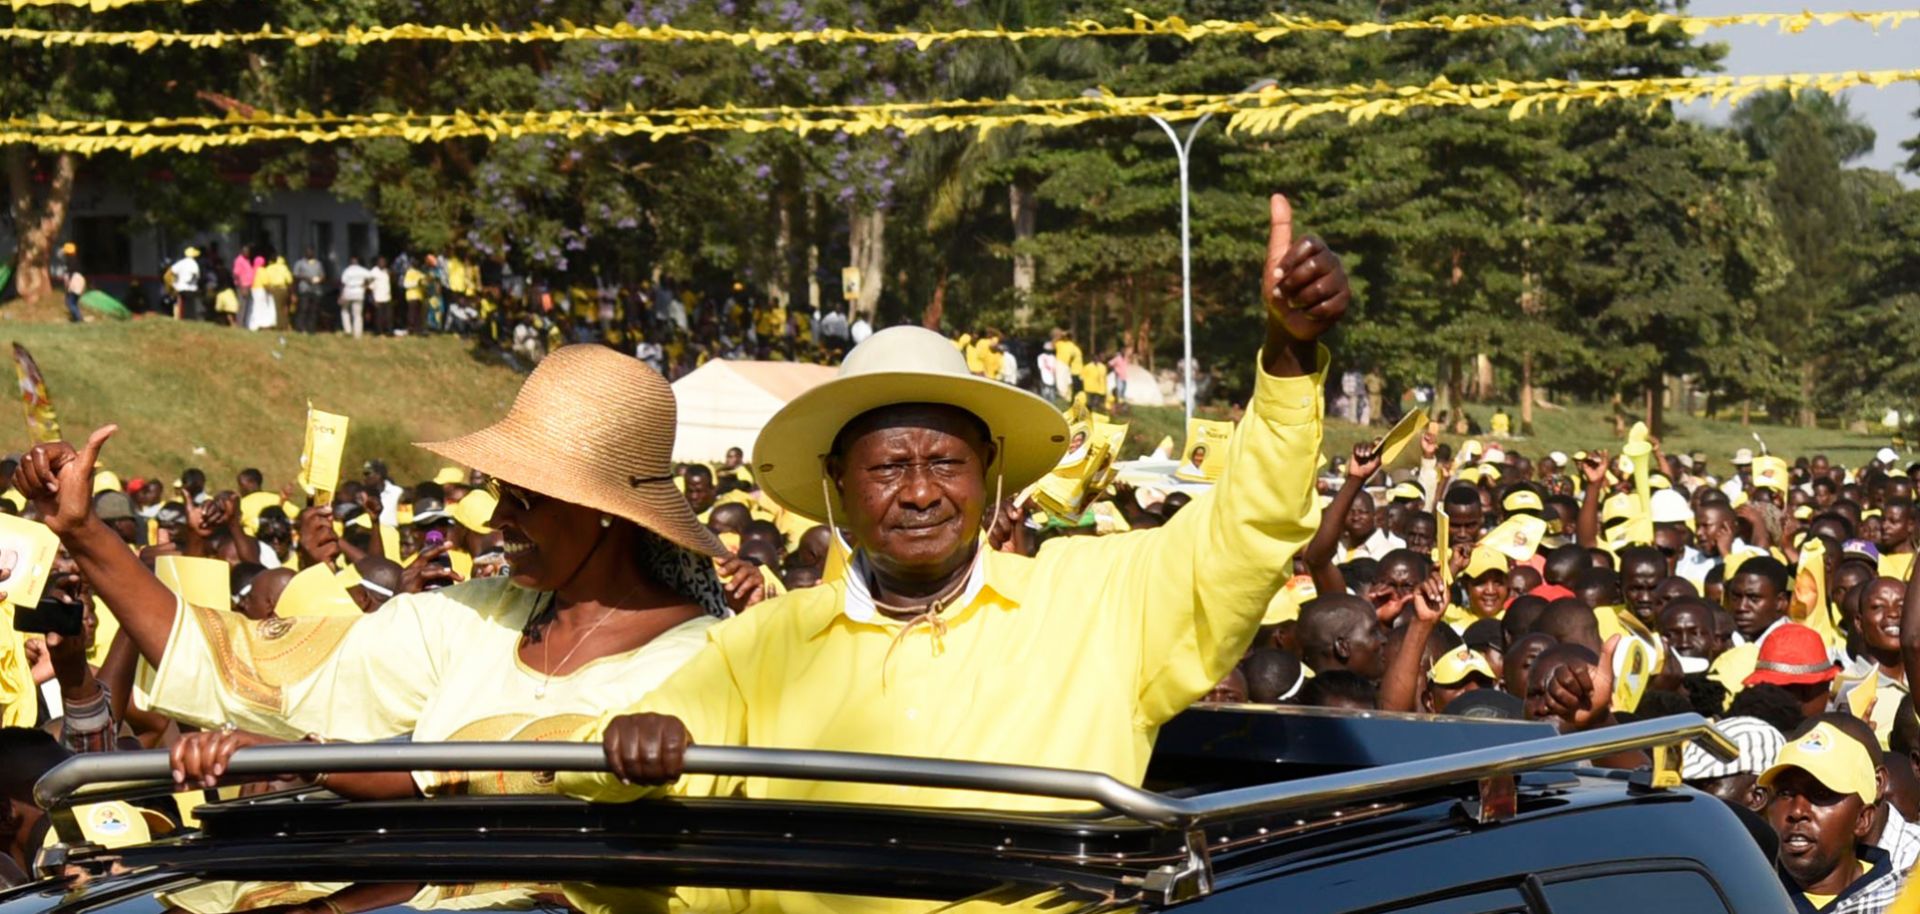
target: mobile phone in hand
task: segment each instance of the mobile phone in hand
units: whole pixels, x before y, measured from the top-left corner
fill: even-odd
[[[83,633],[84,621],[84,605],[77,602],[71,603],[48,597],[32,607],[17,608],[14,615],[14,628],[16,632],[43,634],[59,634],[65,636],[78,636]]]

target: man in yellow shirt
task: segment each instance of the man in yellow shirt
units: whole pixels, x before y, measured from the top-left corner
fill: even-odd
[[[1080,349],[1071,337],[1071,331],[1056,328],[1052,333],[1055,356],[1061,369],[1059,388],[1062,398],[1069,399],[1079,390],[1082,380],[1080,373],[1083,366],[1083,357]]]
[[[1107,392],[1108,366],[1104,362],[1097,360],[1087,360],[1081,367],[1079,374],[1083,390],[1086,394],[1088,408],[1096,412],[1104,412],[1107,408]]]
[[[838,378],[790,402],[759,435],[754,466],[763,490],[790,510],[846,529],[857,551],[844,578],[779,598],[714,630],[702,652],[646,699],[583,728],[581,738],[603,742],[613,774],[561,776],[564,792],[601,801],[630,800],[677,778],[676,792],[815,800],[1036,809],[1062,808],[1056,800],[901,787],[681,776],[689,743],[893,753],[1099,771],[1140,784],[1159,727],[1210,690],[1238,662],[1318,518],[1313,471],[1321,441],[1326,351],[1315,343],[1345,312],[1351,294],[1341,261],[1316,238],[1293,240],[1290,208],[1276,194],[1260,291],[1269,317],[1254,393],[1221,483],[1160,528],[1127,536],[1061,538],[1032,558],[983,548],[994,524],[1009,522],[991,507],[1054,468],[1068,432],[1060,413],[1040,397],[968,373],[961,352],[930,330],[902,326],[877,333],[849,354]]]

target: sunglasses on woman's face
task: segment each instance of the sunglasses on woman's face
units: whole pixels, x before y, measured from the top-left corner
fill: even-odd
[[[530,511],[545,498],[538,493],[497,479],[489,479],[485,490],[498,501],[509,500],[522,511]]]

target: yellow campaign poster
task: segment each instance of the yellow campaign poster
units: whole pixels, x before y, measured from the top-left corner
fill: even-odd
[[[349,424],[347,417],[314,409],[309,406],[298,485],[309,495],[330,494],[337,490]]]
[[[29,440],[35,443],[51,443],[61,441],[61,433],[46,381],[33,357],[27,349],[16,342],[13,349],[17,377],[27,425]]]
[[[1233,429],[1232,423],[1224,421],[1190,419],[1188,425],[1186,443],[1181,462],[1175,473],[1176,478],[1192,481],[1216,482],[1223,473],[1228,459],[1227,448]]]
[[[224,560],[174,555],[163,555],[156,558],[155,574],[166,587],[181,597],[190,605],[224,610],[232,607],[230,566]]]
[[[1417,408],[1407,414],[1382,438],[1379,446],[1382,469],[1390,468],[1409,443],[1426,429],[1428,420],[1424,408]]]
[[[1074,448],[1055,470],[1032,487],[1029,495],[1037,505],[1056,517],[1072,519],[1082,516],[1095,500],[1110,487],[1117,475],[1112,466],[1125,440],[1128,425],[1095,423],[1090,430],[1083,426],[1073,426]]]
[[[58,537],[43,524],[15,516],[0,514],[0,566],[8,571],[7,583],[4,587],[7,602],[17,607],[26,608],[37,605],[48,582],[60,547]]]

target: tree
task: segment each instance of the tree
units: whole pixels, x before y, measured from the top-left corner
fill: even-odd
[[[48,269],[56,241],[66,224],[73,193],[80,178],[139,190],[132,195],[136,221],[181,228],[183,220],[235,215],[245,190],[218,178],[225,157],[204,156],[184,159],[134,160],[123,154],[106,154],[84,160],[69,152],[45,152],[23,144],[0,145],[6,176],[7,204],[3,217],[14,242],[15,289],[23,300],[52,293]],[[220,86],[235,73],[231,60],[217,59],[201,66],[187,49],[157,50],[142,58],[129,48],[78,49],[66,46],[46,46],[10,41],[7,67],[0,74],[0,110],[71,120],[112,118],[137,119],[165,113],[207,114],[201,92]],[[15,8],[12,21],[23,28],[78,29],[90,27],[94,14],[81,7]],[[170,3],[154,13],[156,28],[211,27],[217,15]],[[175,78],[155,81],[150,73],[173,73]]]

